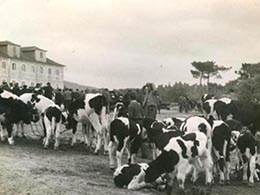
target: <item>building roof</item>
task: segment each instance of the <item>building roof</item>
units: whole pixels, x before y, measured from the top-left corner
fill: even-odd
[[[0,41],[0,46],[10,45],[21,46],[19,45],[9,41]]]
[[[60,64],[48,58],[46,58],[46,62],[37,61],[32,57],[26,55],[21,52],[20,54],[20,58],[16,57],[11,57],[8,55],[0,51],[0,57],[10,58],[13,59],[20,60],[26,62],[33,62],[43,64],[49,65],[62,66],[64,67],[66,65]]]
[[[46,53],[46,50],[39,48],[35,46],[30,46],[26,47],[21,47],[21,51],[25,52],[29,51],[33,51],[38,50],[45,51]]]

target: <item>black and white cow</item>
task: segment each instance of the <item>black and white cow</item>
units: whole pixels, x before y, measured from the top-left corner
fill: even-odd
[[[144,118],[143,121],[143,127],[146,129],[147,137],[152,146],[153,159],[154,159],[158,156],[156,155],[159,154],[169,142],[169,140],[173,137],[175,137],[183,135],[183,133],[182,131],[173,129],[169,130],[168,127],[170,126],[165,125],[165,122],[156,121],[156,120],[148,118]]]
[[[161,190],[165,188],[166,181],[162,176],[156,179],[155,182],[151,183],[147,183],[143,180],[145,180],[146,171],[149,166],[149,163],[140,163],[136,164],[127,164],[117,168],[114,173],[113,176],[114,182],[116,186],[121,188],[125,187],[130,190],[137,190],[148,187],[153,187]]]
[[[59,146],[59,139],[61,131],[62,115],[61,108],[57,105],[51,100],[42,95],[31,93],[26,93],[18,97],[24,102],[31,102],[37,110],[39,114],[41,117],[42,125],[43,123],[44,137],[43,142],[44,148],[48,148],[49,146],[51,135],[54,134],[55,136],[55,140],[54,149],[57,149]]]
[[[223,121],[227,120],[228,117],[230,113],[229,112],[228,108],[232,101],[230,98],[222,97],[224,98],[216,99],[212,99],[206,100],[203,104],[203,109],[205,113],[207,119],[208,118],[211,116],[215,119],[223,120]]]
[[[26,104],[22,101],[19,99],[8,98],[4,98],[0,97],[0,120],[2,127],[6,129],[8,134],[8,140],[9,144],[13,145],[14,143],[13,134],[12,132],[13,128],[13,124],[16,124],[22,121],[27,124],[29,124],[33,120],[33,116],[36,112],[33,108],[33,107],[30,103]]]
[[[125,149],[127,150],[128,154],[128,163],[134,163],[135,161],[135,157],[141,145],[142,141],[142,127],[137,123],[130,119],[126,117],[119,117],[117,118],[111,122],[110,127],[110,137],[109,148],[110,168],[114,170],[115,164],[115,156],[117,160],[117,167],[123,166],[122,165],[122,156]]]
[[[244,125],[242,126],[246,126],[252,131],[253,135],[258,136],[260,136],[257,134],[260,134],[260,119],[259,121],[260,115],[260,105],[258,104],[248,102],[232,101],[227,108],[228,109],[228,113],[231,118],[239,121]]]
[[[259,180],[258,176],[256,172],[257,149],[257,144],[255,138],[252,133],[251,131],[246,128],[243,128],[239,135],[237,140],[238,160],[242,163],[243,171],[243,182],[245,183],[249,182],[248,184],[249,186],[253,186],[254,184],[254,176],[256,176],[257,180]],[[249,171],[249,177],[248,174],[248,169]]]
[[[230,150],[231,134],[231,130],[229,126],[224,122],[220,120],[212,120],[212,119],[209,121],[212,127],[212,151],[213,159],[215,163],[216,167],[219,172],[219,182],[222,186],[225,182],[228,184],[230,183],[230,173],[231,169],[230,164]]]
[[[212,180],[212,170],[213,164],[211,156],[207,146],[208,139],[204,133],[196,131],[196,132],[184,134],[183,136],[175,137],[171,138],[169,142],[165,147],[161,154],[154,160],[150,163],[146,171],[145,180],[146,183],[150,183],[154,181],[164,173],[168,173],[169,177],[167,183],[167,188],[168,194],[171,194],[174,179],[176,176],[180,190],[184,190],[184,184],[187,176],[191,171],[193,174],[192,181],[195,182],[198,177],[198,172],[203,169],[206,174],[206,184],[211,184]]]
[[[9,98],[18,99],[18,96],[8,91],[1,89],[0,90],[0,97],[3,98]]]
[[[112,121],[118,117],[124,116],[122,117],[128,117],[128,111],[126,107],[123,102],[117,102],[114,107],[113,113],[111,121]]]
[[[174,129],[179,130],[180,128],[180,127],[185,120],[185,118],[181,117],[173,117],[169,118],[162,119],[164,120],[162,121],[166,126],[167,129]]]
[[[211,99],[215,99],[214,96],[215,95],[208,94],[204,94],[203,96],[202,94],[201,100],[202,104],[207,100]]]
[[[107,135],[108,123],[107,125],[108,118],[106,109],[107,107],[107,101],[105,96],[98,93],[94,94],[90,93],[79,98],[72,102],[68,110],[68,123],[66,126],[67,129],[73,129],[73,136],[71,145],[73,146],[76,141],[76,137],[77,123],[80,122],[83,124],[83,127],[87,127],[84,125],[88,125],[88,129],[83,129],[83,134],[85,142],[87,146],[91,147],[91,142],[90,144],[89,136],[91,125],[93,126],[97,139],[97,141],[95,145],[95,149],[94,153],[96,154],[100,151],[103,137],[104,141],[104,146],[107,151]]]
[[[189,133],[194,132],[202,132],[207,136],[208,140],[208,148],[210,152],[212,149],[212,128],[208,121],[203,117],[199,116],[192,116],[190,117],[189,117],[181,124],[180,129],[181,131]]]

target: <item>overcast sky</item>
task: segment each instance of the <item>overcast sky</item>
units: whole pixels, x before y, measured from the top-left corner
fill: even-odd
[[[224,74],[222,80],[214,80],[220,83],[236,78],[234,71],[239,69],[244,62],[260,62],[260,2],[255,0],[158,0],[22,0],[0,0],[0,39],[14,42],[23,46],[29,46],[33,45],[48,50],[47,57],[66,65],[65,72],[65,80],[72,81],[91,86],[113,88],[141,87],[147,82],[153,82],[157,85],[171,83],[178,81],[187,82],[191,84],[199,81],[192,78],[190,71],[192,61],[201,61],[212,60],[221,65],[234,67],[230,71]]]

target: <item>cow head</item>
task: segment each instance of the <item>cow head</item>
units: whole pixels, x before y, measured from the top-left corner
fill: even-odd
[[[36,93],[32,94],[31,99],[32,100],[30,100],[32,104],[36,104],[37,103],[40,101],[40,97],[39,99],[38,94],[34,94]]]
[[[40,118],[40,117],[36,108],[29,102],[26,104],[20,100],[18,100],[16,107],[17,105],[17,111],[21,117],[21,119],[24,123],[29,124],[33,121],[33,122],[37,122]]]
[[[65,125],[66,129],[69,129],[67,130],[71,129],[75,129],[77,124],[77,122],[75,118],[74,119],[75,112],[74,114],[72,113],[67,113],[66,116],[63,114],[62,114],[65,120],[65,116],[66,118]]]
[[[173,150],[167,151],[164,150],[156,159],[149,163],[149,166],[145,172],[146,172],[145,178],[145,182],[149,183],[153,182],[164,173],[168,173],[172,172],[179,161],[179,155],[174,151]]]

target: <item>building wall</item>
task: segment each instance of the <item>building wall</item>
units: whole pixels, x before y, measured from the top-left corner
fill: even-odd
[[[46,52],[38,50],[35,50],[35,57],[36,61],[45,62],[46,62]],[[42,58],[41,56],[42,54]]]
[[[38,83],[42,83],[42,85],[46,85],[47,82],[50,82],[53,87],[56,88],[64,88],[64,71],[62,66],[57,66],[34,62],[27,62],[16,59],[13,59],[0,57],[0,81],[7,81],[8,83],[15,82],[19,83],[19,85],[23,85],[24,84],[28,86],[35,86],[37,82]],[[3,67],[3,63],[6,63],[5,68]]]

